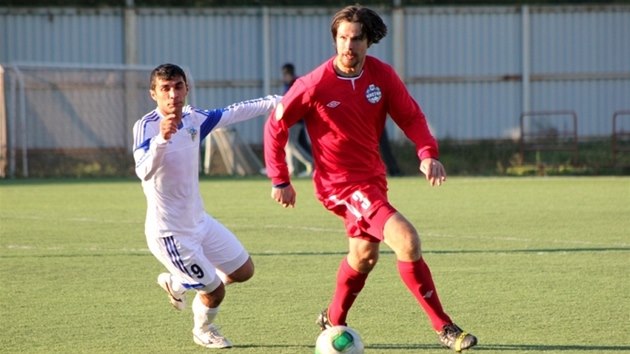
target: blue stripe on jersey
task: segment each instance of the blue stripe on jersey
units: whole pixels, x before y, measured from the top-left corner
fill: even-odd
[[[234,108],[240,105],[251,103],[255,103],[270,100],[270,98],[264,97],[263,97],[261,98],[252,99],[235,103],[232,104],[224,109],[224,111],[233,109]]]
[[[138,145],[136,147],[134,151],[139,149],[143,149],[145,152],[149,150],[150,146],[151,139],[146,139],[145,141]]]
[[[154,110],[143,117],[140,121],[140,125],[135,137],[134,146],[136,147],[134,150],[138,148],[148,140],[145,138],[146,132],[146,127],[150,122],[154,122],[160,119],[160,117],[156,110]],[[148,137],[151,138],[153,137]]]
[[[196,110],[196,112],[207,117],[203,122],[200,127],[200,141],[204,139],[216,126],[219,122],[223,114],[224,110],[222,109],[218,109],[214,110]]]
[[[185,273],[192,278],[192,276],[185,266],[183,262],[175,244],[173,236],[169,236],[164,238],[164,243],[167,250],[171,259],[171,262],[180,270]]]

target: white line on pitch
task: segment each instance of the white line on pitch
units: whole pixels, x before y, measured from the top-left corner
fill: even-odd
[[[457,235],[426,232],[420,232],[421,237],[451,238],[458,239],[485,240],[515,242],[547,242],[557,244],[582,245],[614,247],[628,247],[630,244],[626,243],[612,244],[579,240],[569,240],[547,239],[541,240],[511,236],[493,236],[471,235]],[[0,215],[0,219],[44,220],[79,222],[92,223],[119,224],[136,224],[140,225],[144,222],[144,218],[137,220],[124,220],[102,219],[82,217],[72,218],[64,218],[46,217],[35,215],[16,215],[12,216],[4,215]],[[262,228],[271,229],[280,229],[327,233],[343,233],[343,228],[330,228],[303,226],[268,224]],[[240,228],[258,228],[258,226],[251,226],[240,224],[228,224],[226,226],[233,229]]]
[[[31,245],[15,244],[7,244],[9,245],[0,246],[0,248],[3,248],[15,250],[35,250],[58,251],[66,250],[75,251],[82,251],[105,252],[126,252],[130,253],[143,252],[149,253],[148,248],[133,248],[111,249],[101,248],[97,247],[77,248],[67,248],[62,246],[46,247],[39,247]]]
[[[568,240],[548,239],[540,240],[528,238],[523,238],[512,236],[491,236],[469,235],[457,235],[428,232],[420,232],[420,237],[427,236],[427,237],[446,238],[482,240],[504,241],[513,242],[523,242],[527,243],[534,242],[548,242],[558,244],[565,244],[586,245],[612,247],[628,247],[630,244],[625,243],[615,244],[616,243],[611,244],[598,242],[594,242],[582,240]],[[263,226],[265,228],[285,229],[318,232],[331,232],[344,233],[343,229],[330,228],[308,227],[285,225],[277,225],[269,224]],[[241,224],[239,227],[243,227]]]
[[[53,216],[27,215],[0,215],[0,219],[6,219],[29,220],[38,220],[42,221],[46,220],[53,221],[83,222],[88,223],[112,223],[119,224],[123,223],[128,224],[142,224],[144,221],[144,217],[139,220],[123,220],[103,219],[83,217],[63,218],[57,218]]]

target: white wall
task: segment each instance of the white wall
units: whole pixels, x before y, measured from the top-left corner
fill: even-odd
[[[525,97],[532,97],[528,102],[531,110],[569,109],[578,112],[580,136],[604,136],[610,134],[612,113],[617,110],[630,108],[630,6],[565,6],[561,7],[529,7],[529,36],[523,36],[523,15],[521,7],[437,7],[405,8],[402,25],[404,38],[394,38],[391,10],[378,9],[390,27],[390,36],[372,48],[370,53],[393,64],[395,60],[404,66],[398,68],[408,84],[409,89],[424,109],[437,136],[463,140],[510,137],[516,132]],[[264,67],[263,12],[262,8],[207,9],[135,9],[135,54],[125,53],[123,9],[30,9],[0,8],[0,63],[34,62],[94,64],[124,64],[127,58],[137,58],[137,64],[153,66],[165,62],[174,62],[191,69],[196,83],[196,105],[202,107],[220,107],[235,101],[262,95],[264,79],[271,79],[272,92],[280,93],[279,68],[286,61],[294,62],[299,74],[310,70],[333,54],[330,32],[330,19],[336,8],[273,8],[269,10],[269,69]],[[241,124],[238,128],[244,140],[261,144],[263,119]],[[531,81],[528,86],[522,83],[523,59],[526,54],[528,59]],[[402,40],[403,53],[393,53],[394,40]],[[524,46],[523,38],[530,38],[529,46]],[[523,52],[523,47],[532,49],[529,54]],[[271,73],[272,77],[264,78],[265,72]],[[394,130],[390,135],[401,138]]]

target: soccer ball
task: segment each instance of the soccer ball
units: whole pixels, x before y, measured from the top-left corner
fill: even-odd
[[[364,345],[358,333],[351,328],[344,326],[333,326],[321,332],[316,342],[315,354],[364,354]]]

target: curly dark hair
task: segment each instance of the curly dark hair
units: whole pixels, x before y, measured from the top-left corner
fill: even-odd
[[[177,77],[182,77],[183,81],[187,84],[187,79],[184,70],[180,67],[174,64],[166,63],[167,64],[162,64],[157,67],[151,72],[150,79],[150,87],[152,90],[155,89],[156,81],[158,79],[168,80],[173,79]]]
[[[369,45],[377,43],[387,35],[387,27],[380,16],[374,11],[368,8],[360,6],[349,6],[344,8],[335,14],[332,20],[331,29],[333,40],[337,39],[336,38],[339,24],[344,21],[351,22],[360,23],[362,28],[362,34],[363,38],[367,38]]]

